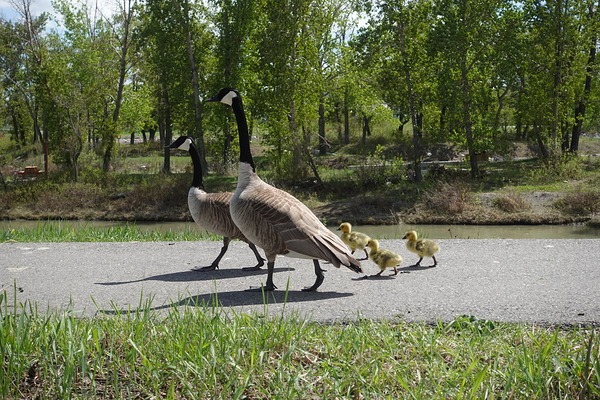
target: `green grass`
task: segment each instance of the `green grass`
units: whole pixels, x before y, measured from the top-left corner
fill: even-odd
[[[103,228],[90,225],[79,226],[57,221],[39,222],[35,227],[10,228],[0,232],[0,243],[12,241],[17,242],[116,242],[139,241],[186,241],[209,240],[220,240],[222,237],[197,229],[191,222],[189,228],[179,231],[166,231],[148,230],[139,225],[129,224],[107,227]]]
[[[96,318],[78,318],[67,312],[40,313],[32,304],[9,305],[14,295],[0,292],[0,352],[4,357],[0,377],[0,397],[8,399],[26,398],[123,399],[139,398],[170,399],[364,399],[512,398],[545,399],[573,398],[600,399],[600,331],[579,328],[563,329],[499,323],[462,317],[450,323],[428,324],[364,320],[343,324],[322,324],[293,317],[268,317],[227,312],[215,303],[170,310],[160,314],[152,310],[151,301],[141,302],[139,309]]]

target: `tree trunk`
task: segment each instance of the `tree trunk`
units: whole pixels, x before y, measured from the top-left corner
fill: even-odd
[[[541,130],[539,124],[535,124],[533,128],[533,133],[535,138],[538,145],[541,156],[545,159],[549,158],[549,152],[543,139],[541,134]]]
[[[327,146],[325,126],[325,106],[324,101],[325,103],[324,95],[321,95],[319,103],[319,115],[318,126],[319,134],[318,132],[319,138],[319,154],[324,157],[327,153]]]
[[[479,171],[477,157],[477,151],[473,134],[471,115],[471,105],[470,98],[471,94],[467,68],[464,63],[461,67],[461,84],[463,113],[463,127],[464,127],[469,155],[469,159],[471,170],[471,178],[478,178],[480,174]]]
[[[414,177],[414,182],[421,182],[423,178],[422,175],[421,159],[422,155],[422,137],[419,114],[416,108],[415,95],[412,88],[412,82],[411,71],[405,46],[405,40],[404,23],[402,19],[398,25],[398,29],[400,49],[403,61],[403,65],[405,72],[405,82],[407,87],[409,107],[413,133],[413,155]]]
[[[165,147],[171,143],[172,139],[172,126],[170,104],[168,93],[168,88],[163,89],[163,94],[164,114],[165,118],[164,125],[164,141],[163,145],[165,146],[164,155],[164,160],[162,172],[165,173],[170,173],[170,149]]]
[[[579,140],[582,132],[583,120],[585,116],[587,103],[591,90],[592,83],[593,69],[596,57],[597,35],[593,35],[591,42],[586,69],[586,75],[584,87],[584,91],[575,110],[575,124],[572,131],[571,142],[569,148],[569,152],[576,154],[578,153]],[[590,20],[593,20],[594,14],[594,6],[590,4]],[[600,9],[600,0],[597,5]]]
[[[348,88],[345,89],[344,98],[344,103],[343,107],[344,117],[344,144],[349,144],[350,142],[350,129],[349,122],[350,124],[349,117],[349,103],[348,105],[349,97]]]
[[[199,85],[197,67],[195,60],[189,23],[189,5],[187,0],[183,1],[184,22],[184,26],[186,37],[186,44],[190,65],[192,81],[194,101],[194,114],[195,122],[194,126],[195,130],[196,142],[200,155],[200,162],[202,170],[202,173],[205,177],[208,173],[208,166],[206,160],[206,150],[204,140],[202,124],[202,104],[200,100]]]
[[[363,123],[362,142],[363,146],[366,145],[366,138],[371,135],[370,123],[371,117],[370,117],[365,114],[363,116]]]
[[[123,16],[123,36],[120,41],[119,68],[119,77],[115,102],[115,106],[112,117],[112,122],[104,139],[106,141],[105,146],[105,151],[103,159],[103,169],[106,173],[112,169],[112,158],[114,147],[114,142],[118,136],[117,129],[117,125],[119,118],[122,103],[124,87],[128,68],[127,61],[128,50],[130,46],[131,25],[131,21],[133,17],[132,5],[130,0],[127,7],[123,1],[122,18]]]

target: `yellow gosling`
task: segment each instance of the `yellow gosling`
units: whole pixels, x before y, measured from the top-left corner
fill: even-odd
[[[357,250],[364,250],[366,256],[357,260],[365,260],[369,258],[369,255],[366,248],[368,242],[371,238],[367,235],[360,232],[352,231],[352,226],[349,222],[345,222],[339,225],[338,230],[342,231],[341,239],[350,249],[352,255]]]
[[[440,249],[439,245],[435,242],[431,240],[427,239],[418,239],[417,231],[408,231],[402,239],[407,239],[406,246],[408,250],[416,254],[420,257],[417,263],[412,266],[417,267],[419,266],[424,257],[430,257],[434,260],[434,264],[428,267],[437,267],[437,261],[435,255]]]
[[[398,272],[397,267],[403,260],[401,256],[389,250],[381,249],[379,247],[379,242],[374,239],[370,239],[367,244],[370,249],[369,255],[372,261],[380,267],[380,272],[375,275],[379,277],[386,268],[393,268],[394,272],[393,275],[397,275]]]

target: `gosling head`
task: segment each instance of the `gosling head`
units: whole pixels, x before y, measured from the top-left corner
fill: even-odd
[[[406,233],[403,238],[404,239],[408,239],[409,241],[413,241],[417,240],[417,235],[416,231],[412,230],[407,232]]]
[[[188,152],[193,142],[192,138],[191,138],[187,136],[180,136],[180,137],[170,144],[170,145],[166,146],[166,148],[176,149],[180,149]]]
[[[344,233],[349,233],[351,230],[351,224],[346,222],[343,223],[339,225],[338,230],[342,231]]]
[[[220,90],[218,94],[206,100],[206,102],[220,102],[229,106],[232,106],[234,98],[239,98],[239,92],[232,88],[227,87]]]
[[[379,244],[378,240],[374,239],[370,239],[367,243],[366,246],[370,248],[371,250],[376,252],[379,248]]]

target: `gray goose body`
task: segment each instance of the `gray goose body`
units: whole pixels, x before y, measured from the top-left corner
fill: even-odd
[[[203,271],[215,270],[219,268],[219,263],[226,252],[231,240],[240,240],[247,243],[257,259],[257,265],[249,268],[243,268],[249,270],[257,270],[264,264],[264,260],[260,255],[255,245],[245,237],[241,231],[232,220],[229,208],[230,203],[233,193],[229,192],[224,192],[208,193],[203,188],[201,170],[198,151],[192,139],[186,136],[182,136],[167,147],[172,148],[177,148],[188,151],[192,157],[194,168],[194,176],[192,184],[188,192],[188,207],[191,215],[195,223],[202,229],[218,235],[223,236],[223,245],[219,254],[215,260],[208,266],[197,269]]]
[[[238,124],[240,147],[240,161],[238,169],[238,183],[230,203],[230,212],[234,222],[248,239],[264,250],[267,258],[268,275],[264,290],[274,290],[276,287],[273,282],[274,263],[277,255],[283,255],[291,257],[312,259],[317,278],[313,285],[303,290],[314,291],[321,285],[324,279],[323,271],[320,267],[319,260],[329,261],[338,268],[343,265],[356,272],[362,272],[360,262],[353,257],[339,237],[324,226],[308,207],[293,196],[264,182],[256,173],[250,150],[248,129],[240,95],[236,90],[226,88],[221,90],[218,95],[208,100],[221,102],[232,107]]]

